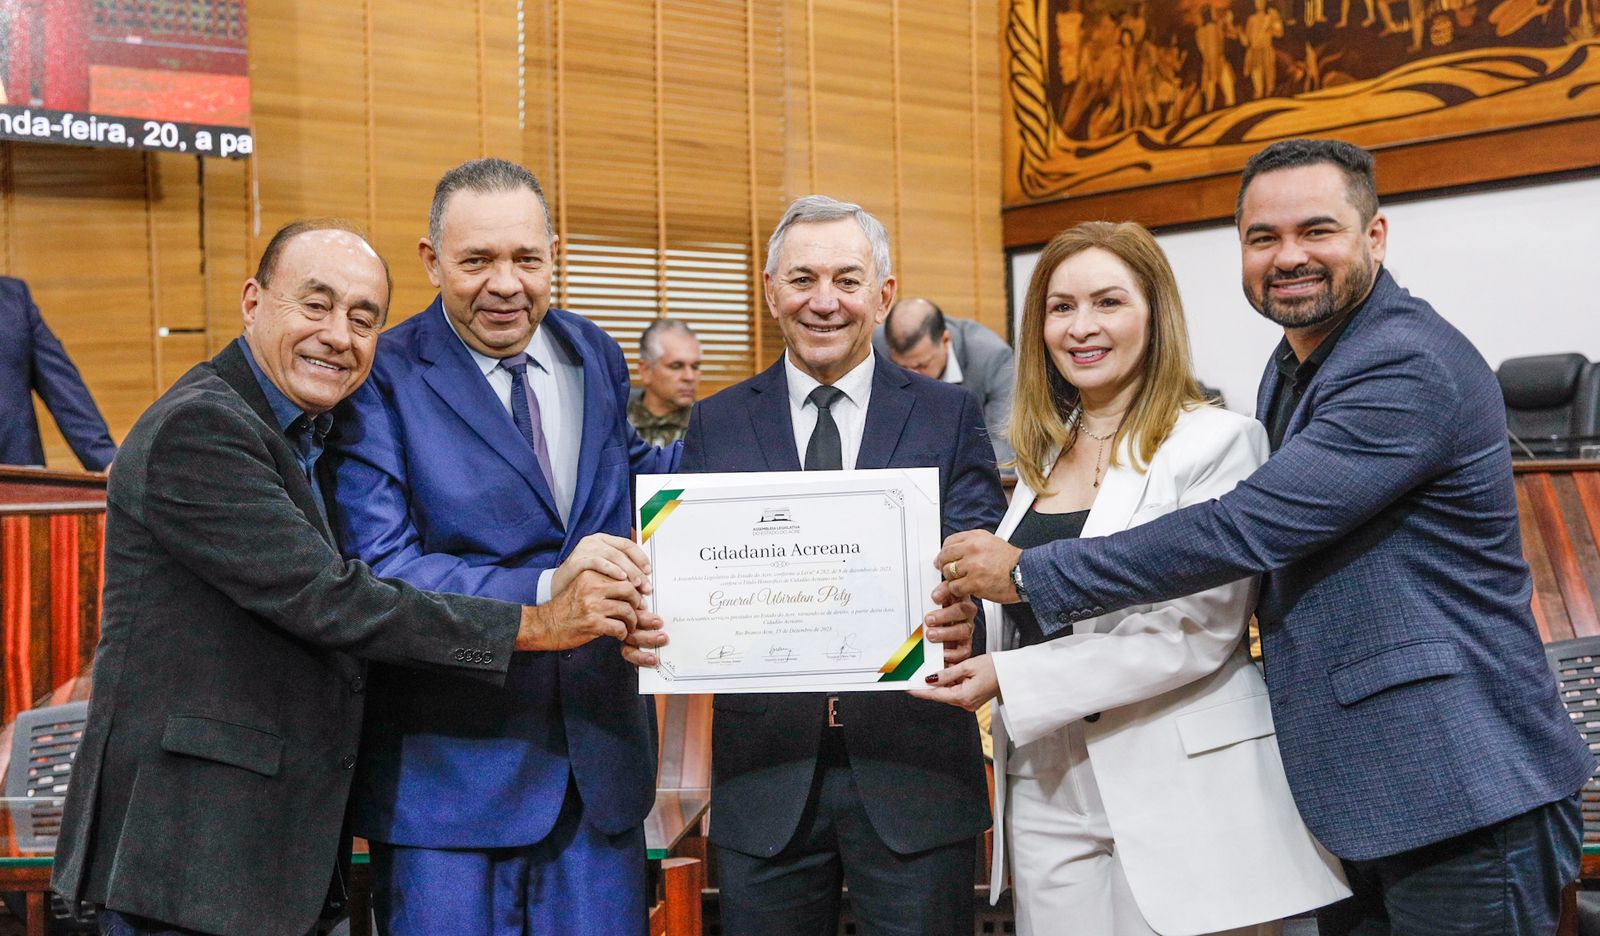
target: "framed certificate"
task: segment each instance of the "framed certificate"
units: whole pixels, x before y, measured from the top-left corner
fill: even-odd
[[[923,624],[938,577],[932,563],[940,545],[940,508],[937,468],[638,476],[636,534],[652,565],[652,609],[663,618],[670,643],[657,651],[658,667],[641,670],[641,693],[828,692],[907,689],[942,668],[942,648],[926,640]]]

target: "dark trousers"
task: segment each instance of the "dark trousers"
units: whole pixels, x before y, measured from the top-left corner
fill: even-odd
[[[841,885],[848,885],[859,934],[875,936],[967,936],[974,931],[973,883],[977,840],[973,838],[911,854],[896,854],[877,835],[862,804],[838,730],[827,729],[817,774],[795,836],[781,853],[767,859],[720,847],[717,852],[723,932],[729,936],[830,936],[837,932]],[[926,791],[907,791],[907,795],[928,795]]]
[[[99,933],[103,936],[206,936],[198,931],[177,927],[140,917],[124,915],[102,907],[97,909],[97,918]],[[307,936],[314,936],[319,930],[314,930]]]
[[[1576,878],[1581,857],[1582,819],[1577,793],[1502,822],[1408,852],[1372,860],[1343,862],[1354,896],[1319,911],[1318,922],[1320,936],[1547,936],[1556,932],[1562,889]]]

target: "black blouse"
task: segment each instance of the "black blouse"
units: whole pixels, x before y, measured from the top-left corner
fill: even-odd
[[[1030,507],[1010,536],[1011,545],[1025,549],[1064,539],[1074,539],[1080,537],[1090,512],[1088,509],[1067,513],[1042,513]],[[1005,617],[1014,634],[1010,647],[1028,646],[1044,642],[1044,637],[1030,603],[1016,603],[1005,606]]]

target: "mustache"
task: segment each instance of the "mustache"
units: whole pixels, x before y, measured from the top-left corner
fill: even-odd
[[[1263,279],[1263,285],[1270,286],[1282,280],[1290,280],[1313,276],[1319,276],[1331,280],[1331,273],[1324,265],[1307,263],[1288,271],[1272,270]]]

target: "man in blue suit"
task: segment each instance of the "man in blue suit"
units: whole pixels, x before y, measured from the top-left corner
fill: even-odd
[[[72,450],[86,470],[105,470],[117,453],[106,424],[76,367],[42,318],[24,281],[0,276],[0,465],[44,465],[45,458],[32,396],[36,391],[50,410]]]
[[[617,343],[583,317],[549,306],[555,240],[540,186],[525,168],[486,158],[452,169],[439,181],[420,255],[439,296],[429,308],[382,336],[373,373],[330,446],[336,488],[335,526],[345,551],[370,563],[381,574],[440,591],[544,603],[564,596],[580,570],[595,569],[645,587],[646,559],[630,541],[630,474],[672,470],[679,450],[647,447],[627,423],[628,369]],[[644,934],[647,924],[643,821],[654,800],[654,765],[650,715],[616,639],[602,638],[563,652],[516,654],[503,689],[401,668],[374,668],[353,806],[354,831],[371,840],[375,908],[384,934]]]
[[[1067,633],[1075,620],[1264,573],[1257,613],[1277,735],[1293,794],[1309,828],[1343,861],[1355,895],[1318,915],[1323,935],[1553,934],[1561,889],[1577,875],[1582,824],[1576,794],[1596,765],[1559,701],[1530,610],[1531,579],[1522,556],[1502,397],[1490,368],[1466,338],[1383,269],[1388,223],[1378,210],[1371,154],[1340,141],[1291,140],[1253,156],[1245,171],[1237,210],[1247,299],[1286,334],[1263,378],[1256,412],[1268,427],[1275,454],[1231,493],[1107,538],[1062,542],[1022,552],[979,533],[953,537],[939,556],[953,593],[1032,603],[1046,632]],[[940,677],[957,694],[966,675],[958,666]]]
[[[814,693],[718,695],[714,702],[711,840],[717,847],[723,928],[729,936],[808,936],[837,930],[841,884],[847,884],[862,933],[949,936],[973,932],[972,878],[977,837],[991,822],[981,752],[974,716],[895,692],[829,696]],[[908,372],[873,354],[871,336],[895,294],[887,237],[881,224],[858,206],[810,195],[793,203],[769,240],[765,287],[767,303],[785,338],[785,355],[766,371],[695,406],[685,437],[682,471],[726,472],[929,466],[939,468],[943,530],[994,529],[1005,505],[978,401],[968,390]],[[944,643],[951,661],[970,653],[976,608],[956,600],[928,615],[929,637]]]

